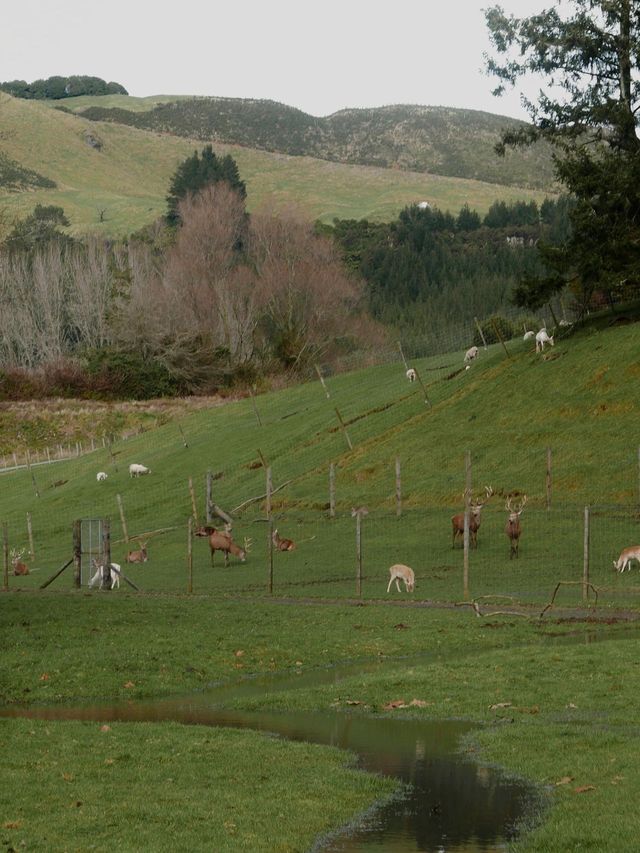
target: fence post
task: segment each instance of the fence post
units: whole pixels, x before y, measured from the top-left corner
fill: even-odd
[[[212,471],[208,469],[206,476],[206,488],[205,511],[206,524],[210,524],[212,520],[212,506],[213,502],[212,495],[212,484],[213,480]]]
[[[125,540],[125,542],[129,543],[129,538],[127,525],[121,496],[118,493],[116,496],[122,528]]]
[[[251,387],[250,386],[249,390],[251,401],[255,416],[259,426],[262,427],[262,422],[260,416],[255,399],[255,390],[256,386],[255,385]]]
[[[339,422],[345,438],[347,442],[349,449],[353,451],[353,446],[342,417],[337,407],[334,407]]]
[[[550,511],[551,505],[552,483],[552,451],[550,447],[547,447],[546,454],[546,506],[547,512]]]
[[[270,515],[268,528],[269,534],[269,540],[268,544],[269,552],[269,564],[268,587],[269,594],[273,593],[274,562],[274,555],[273,534],[274,530],[273,519]]]
[[[477,318],[478,317],[474,317],[474,322],[479,333],[483,344],[484,349],[487,350],[487,345],[485,337],[481,327]]]
[[[327,387],[319,367],[317,364],[314,364],[315,369],[317,374],[325,393],[327,399],[330,399],[330,393]]]
[[[31,465],[31,461],[30,454],[27,447],[26,455],[27,465],[32,482],[35,493],[37,498],[39,498],[40,494],[38,489],[37,484]]]
[[[266,468],[266,510],[268,518],[271,518],[272,514],[272,472],[270,466]]]
[[[403,351],[402,345],[400,341],[398,341],[398,346],[403,363],[406,371],[407,369],[408,371],[408,364]]]
[[[401,465],[400,458],[396,456],[395,465],[396,500],[396,514],[399,518],[402,514],[402,497],[401,474]]]
[[[31,559],[35,559],[35,553],[33,537],[31,512],[27,512],[26,518],[27,522],[27,528],[29,543],[30,551],[30,555]]]
[[[496,321],[495,318],[492,318],[491,322],[497,337],[503,348],[506,354],[509,359],[512,358],[507,348]]]
[[[583,577],[582,596],[583,602],[587,603],[589,596],[589,591],[588,587],[589,579],[590,557],[590,510],[589,506],[585,506],[584,511],[584,527],[583,550]]]
[[[187,559],[187,593],[190,594],[193,592],[193,518],[189,516],[188,523]]]
[[[356,512],[356,553],[357,561],[356,584],[356,592],[359,598],[362,594],[362,527],[361,522],[362,516],[360,512]]]
[[[8,525],[5,521],[2,525],[3,537],[3,560],[4,564],[3,568],[4,590],[8,592],[9,586],[9,548]]]
[[[465,454],[465,503],[464,520],[463,543],[463,597],[465,601],[469,599],[470,595],[469,588],[469,551],[470,529],[470,517],[472,482],[472,476],[471,453],[468,449]]]
[[[102,583],[103,589],[111,590],[112,586],[111,581],[111,553],[110,530],[110,519],[103,519],[102,526],[102,552],[103,556],[102,575]]]
[[[638,446],[638,505],[640,505],[640,446]]]
[[[335,467],[334,463],[330,463],[329,474],[329,514],[331,518],[335,518]]]
[[[192,508],[192,513],[196,526],[198,523],[198,516],[197,509],[195,492],[192,477],[189,477],[188,483],[191,500]]]
[[[81,520],[78,519],[74,521],[72,533],[73,537],[73,551],[74,573],[74,585],[77,589],[81,587],[81,566],[82,556],[81,533]]]

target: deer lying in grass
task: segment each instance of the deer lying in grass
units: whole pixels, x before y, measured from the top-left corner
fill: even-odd
[[[510,558],[519,557],[519,541],[522,530],[520,522],[520,516],[523,510],[527,500],[527,495],[524,495],[522,501],[514,508],[511,503],[512,497],[507,498],[505,509],[509,512],[509,516],[505,526],[505,532],[510,541]]]
[[[229,566],[229,554],[237,556],[241,562],[245,562],[247,553],[250,547],[250,540],[245,537],[244,548],[242,548],[233,541],[230,531],[230,527],[228,524],[225,533],[218,531],[213,527],[208,525],[196,529],[194,535],[200,537],[208,537],[211,556],[211,565],[214,566],[214,555],[216,550],[223,551],[225,560],[225,566]]]
[[[148,539],[140,543],[140,549],[127,552],[126,562],[131,564],[136,563],[144,563],[148,561],[147,546]]]
[[[28,566],[21,561],[25,553],[25,547],[20,550],[12,549],[10,553],[11,564],[14,576],[21,576],[29,574]]]
[[[391,566],[389,570],[390,576],[387,592],[390,592],[391,586],[394,581],[398,592],[401,592],[399,581],[402,580],[405,585],[405,590],[408,592],[413,592],[415,585],[415,578],[414,571],[408,566],[401,564],[396,564]]]
[[[633,546],[623,549],[617,561],[613,560],[613,564],[616,570],[621,573],[627,569],[631,569],[630,563],[633,560],[640,562],[640,545]]]
[[[470,543],[471,547],[477,548],[477,532],[479,528],[481,520],[481,511],[493,494],[493,490],[491,486],[485,486],[485,498],[481,503],[480,498],[472,499],[470,504],[469,529]],[[460,513],[455,515],[451,518],[452,526],[452,546],[455,547],[457,537],[463,538],[464,534],[464,525],[465,513]],[[462,494],[466,501],[467,492]]]
[[[290,539],[286,538],[281,538],[278,533],[277,529],[273,530],[272,538],[273,544],[276,549],[280,551],[293,551],[296,546],[294,541]]]

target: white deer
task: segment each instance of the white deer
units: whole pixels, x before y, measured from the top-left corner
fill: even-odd
[[[613,565],[617,571],[622,573],[627,569],[631,570],[630,562],[633,560],[640,562],[640,545],[633,546],[623,549],[617,561],[613,560]]]
[[[548,343],[552,346],[554,346],[554,341],[553,336],[549,336],[547,332],[546,328],[543,327],[535,336],[536,344],[536,352],[542,352],[546,343]]]
[[[395,579],[397,591],[401,592],[399,581],[402,580],[405,585],[405,590],[408,592],[413,592],[415,585],[415,578],[414,571],[408,566],[401,564],[394,564],[389,568],[390,578],[389,583],[387,588],[387,592],[390,592],[391,586]]]

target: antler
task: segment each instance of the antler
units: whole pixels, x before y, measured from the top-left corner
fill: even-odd
[[[512,495],[507,498],[505,509],[510,513],[521,514],[527,501],[527,496],[525,493],[521,502],[514,508],[511,503],[512,499]]]
[[[253,541],[254,540],[250,537],[246,537],[245,535],[244,540],[244,550],[248,553],[251,549]]]

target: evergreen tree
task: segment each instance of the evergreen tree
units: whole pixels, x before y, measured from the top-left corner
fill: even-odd
[[[189,157],[179,164],[171,180],[167,197],[168,209],[166,218],[168,223],[176,226],[180,221],[178,210],[179,203],[190,194],[194,195],[204,187],[224,180],[244,199],[246,195],[246,186],[240,178],[237,165],[231,156],[227,155],[220,160],[214,152],[211,145],[206,145],[199,156],[197,150]]]

